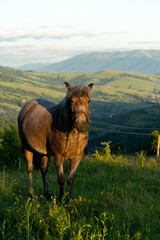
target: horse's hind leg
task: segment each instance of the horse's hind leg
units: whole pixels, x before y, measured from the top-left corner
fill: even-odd
[[[44,185],[44,194],[48,201],[50,199],[52,195],[51,195],[48,184],[47,171],[48,157],[46,156],[42,156],[41,161],[41,172]]]
[[[24,148],[24,152],[27,163],[27,170],[29,178],[29,196],[31,196],[32,198],[33,192],[33,172],[34,168],[33,163],[33,153],[25,149]]]

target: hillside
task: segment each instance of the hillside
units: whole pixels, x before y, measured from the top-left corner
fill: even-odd
[[[127,111],[120,114],[114,115],[110,118],[103,119],[103,118],[99,119],[98,117],[93,117],[92,125],[90,128],[90,135],[89,144],[87,147],[90,151],[95,149],[96,146],[102,148],[101,142],[111,141],[111,147],[114,152],[135,152],[141,149],[145,150],[147,153],[151,154],[155,153],[151,149],[150,143],[151,139],[151,133],[155,130],[160,131],[160,104],[148,107],[136,109],[131,111]],[[100,140],[97,144],[97,137]]]
[[[6,117],[12,120],[17,119],[17,113],[24,104],[26,102],[34,98],[45,98],[58,103],[66,94],[66,89],[64,85],[64,81],[68,81],[72,85],[82,84],[86,85],[92,82],[95,84],[93,89],[92,98],[92,115],[98,115],[101,117],[106,118],[111,114],[115,114],[135,108],[139,105],[142,107],[151,102],[156,104],[160,99],[159,91],[160,93],[160,76],[153,74],[149,75],[116,71],[106,71],[95,73],[45,73],[26,72],[4,67],[0,67],[0,116]],[[113,105],[113,103],[115,103],[115,109]]]
[[[160,74],[160,50],[133,50],[135,51],[115,52],[95,52],[87,53],[79,55],[58,63],[50,64],[46,66],[38,66],[34,64],[29,64],[28,66],[24,65],[19,67],[19,69],[26,70],[31,70],[41,72],[97,72],[107,70],[125,71],[130,72],[138,72],[147,74],[150,73],[155,73]]]
[[[100,145],[101,141],[113,141],[112,148],[117,149],[119,145],[124,150],[131,151],[136,150],[147,144],[150,136],[133,136],[114,132],[117,131],[126,131],[126,130],[112,126],[106,126],[103,124],[122,125],[134,127],[145,127],[154,129],[159,127],[159,117],[160,119],[159,105],[155,106],[155,110],[150,108],[160,102],[160,76],[153,74],[141,74],[116,71],[106,71],[95,73],[44,73],[26,72],[8,68],[0,67],[0,118],[4,118],[11,121],[16,120],[21,107],[28,101],[35,98],[45,98],[58,103],[65,95],[67,91],[63,81],[67,81],[72,85],[82,84],[87,85],[92,82],[95,84],[93,88],[91,106],[91,114],[92,126],[97,129],[90,129],[90,139],[86,152],[94,151],[95,147]],[[4,119],[0,125],[0,128],[6,125]],[[128,148],[129,141],[133,141]],[[130,129],[131,132],[136,131],[138,130]],[[96,125],[93,121],[100,122]],[[147,131],[150,135],[151,130]],[[137,110],[136,113],[132,111]]]

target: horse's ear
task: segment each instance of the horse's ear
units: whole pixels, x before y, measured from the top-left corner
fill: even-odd
[[[72,88],[70,84],[66,82],[64,82],[68,90]]]
[[[89,90],[92,90],[92,88],[94,84],[92,83],[91,82],[88,86]]]

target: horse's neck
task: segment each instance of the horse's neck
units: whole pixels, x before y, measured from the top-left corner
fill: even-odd
[[[52,113],[52,129],[57,129],[55,130],[61,131],[67,133],[69,133],[72,129],[72,121],[69,110],[69,104],[66,97],[61,102],[54,107]]]

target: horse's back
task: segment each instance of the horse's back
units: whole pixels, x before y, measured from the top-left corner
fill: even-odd
[[[23,148],[27,147],[23,145],[26,145],[28,146],[33,150],[43,154],[47,154],[47,139],[50,131],[52,120],[52,116],[50,112],[51,110],[56,104],[50,101],[42,99],[36,99],[38,100],[33,100],[26,104],[22,109],[19,114],[18,119],[19,132],[22,143]]]

